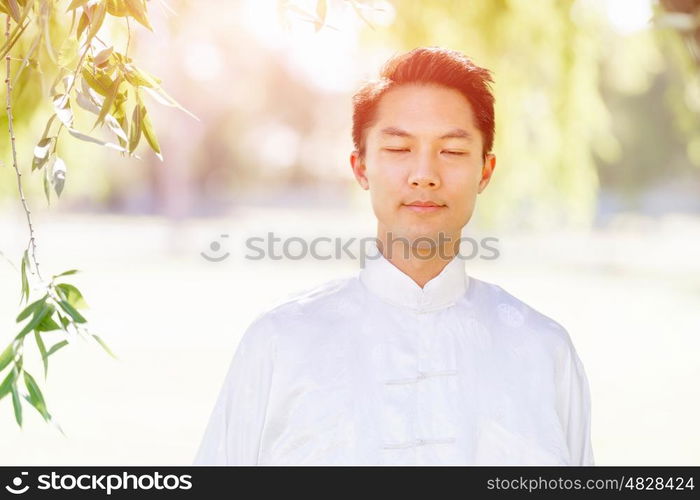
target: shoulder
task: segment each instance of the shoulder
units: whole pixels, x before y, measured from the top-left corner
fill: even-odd
[[[334,279],[293,293],[279,299],[269,305],[264,314],[269,317],[284,321],[292,319],[297,316],[308,316],[318,314],[337,309],[339,305],[348,303],[353,301],[354,295],[357,290],[357,276]]]
[[[526,334],[530,340],[534,338],[546,345],[560,355],[565,355],[574,349],[570,334],[562,324],[512,294],[501,286],[497,284],[470,277],[472,289],[470,295],[481,311],[485,311],[493,323],[498,324],[501,328],[514,333],[518,332]]]
[[[259,341],[267,341],[282,334],[288,335],[297,331],[307,331],[314,330],[315,325],[327,325],[344,317],[356,314],[359,307],[357,293],[357,277],[346,277],[331,280],[285,296],[271,303],[261,312],[255,318],[245,333],[244,338],[248,338],[250,342]]]

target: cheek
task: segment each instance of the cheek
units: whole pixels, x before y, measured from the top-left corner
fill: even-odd
[[[451,199],[455,209],[455,214],[465,211],[468,211],[473,204],[474,199],[478,190],[478,183],[481,176],[474,175],[471,170],[468,176],[462,173],[450,176],[443,179],[443,185],[447,190],[449,199]]]
[[[442,179],[443,183],[443,187],[453,194],[462,194],[466,198],[468,194],[477,190],[480,177],[474,170],[472,167],[447,172]]]
[[[387,194],[401,191],[405,180],[400,169],[384,168],[377,166],[378,167],[368,171],[367,176],[370,185],[370,189],[375,191],[377,193]]]

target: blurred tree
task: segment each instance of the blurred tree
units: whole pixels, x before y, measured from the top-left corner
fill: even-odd
[[[657,20],[660,24],[675,28],[680,34],[684,43],[688,49],[690,55],[696,64],[700,65],[700,0],[661,0],[661,9],[658,10]]]
[[[685,137],[687,155],[693,165],[700,167],[700,0],[662,0],[656,10],[654,19],[660,44],[667,50],[670,59],[674,62],[674,69],[678,76],[667,89],[667,101],[674,114],[676,128]]]

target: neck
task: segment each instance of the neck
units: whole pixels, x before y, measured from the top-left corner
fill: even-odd
[[[379,230],[377,234],[377,245],[383,256],[396,267],[408,276],[422,288],[432,279],[437,276],[459,251],[459,237],[450,239],[450,243],[445,242],[439,243],[433,240],[429,243],[420,241],[416,244],[412,241],[394,237],[390,238],[386,232]]]

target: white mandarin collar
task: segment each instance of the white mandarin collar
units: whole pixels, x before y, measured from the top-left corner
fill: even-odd
[[[467,291],[469,284],[469,278],[465,270],[463,261],[459,257],[452,258],[439,274],[426,283],[422,288],[409,276],[395,266],[378,251],[376,243],[371,246],[373,251],[365,260],[365,266],[360,272],[359,277],[360,281],[370,292],[391,303],[423,312],[445,308],[453,304]]]

